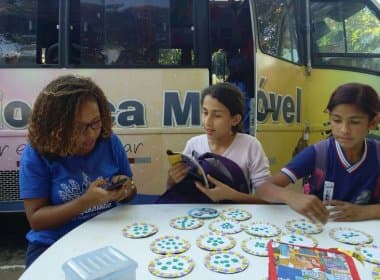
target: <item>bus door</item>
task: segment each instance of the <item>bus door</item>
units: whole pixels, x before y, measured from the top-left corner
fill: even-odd
[[[211,59],[210,76],[211,84],[228,81],[239,87],[244,95],[245,99],[245,113],[243,117],[243,122],[244,132],[251,134],[255,134],[255,111],[254,100],[255,92],[254,85],[255,81],[254,68],[253,35],[249,1],[245,0],[239,1],[209,1],[210,40],[210,49]]]
[[[321,133],[329,128],[322,125],[329,119],[324,110],[331,92],[339,85],[349,82],[358,82],[370,84],[379,92],[379,45],[380,35],[377,30],[379,25],[379,6],[376,1],[347,1],[333,0],[329,1],[317,0],[300,1],[296,0],[255,0],[250,2],[254,15],[255,36],[257,48],[255,63],[257,75],[256,91],[257,111],[257,136],[263,145],[271,164],[272,172],[276,172],[290,160],[302,136],[310,143],[314,143],[326,136]]]

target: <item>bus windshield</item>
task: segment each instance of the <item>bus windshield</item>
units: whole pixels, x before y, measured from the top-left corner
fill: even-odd
[[[333,1],[329,2],[323,1],[311,1],[312,36],[313,60],[314,65],[323,66],[353,68],[370,71],[380,72],[380,45],[379,36],[373,36],[378,30],[380,25],[379,14],[375,14],[376,9],[373,9],[365,3],[360,1]]]

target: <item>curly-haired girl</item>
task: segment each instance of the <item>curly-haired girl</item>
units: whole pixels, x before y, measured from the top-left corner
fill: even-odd
[[[112,133],[112,122],[107,100],[102,90],[91,79],[70,75],[64,75],[50,82],[42,91],[35,102],[29,126],[28,143],[21,157],[20,172],[20,191],[21,197],[24,201],[25,210],[31,229],[26,236],[29,243],[26,255],[26,263],[27,267],[45,250],[58,239],[75,227],[94,216],[115,206],[117,201],[129,199],[137,192],[131,179],[132,174],[125,151],[121,142],[116,135]],[[118,189],[108,191],[103,187],[110,182],[117,182],[124,178],[130,179]]]

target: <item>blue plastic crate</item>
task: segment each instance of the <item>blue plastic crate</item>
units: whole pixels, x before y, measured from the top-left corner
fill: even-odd
[[[62,267],[65,273],[65,278],[68,280],[96,280],[100,279],[105,280],[136,280],[136,275],[137,263],[133,260],[118,250],[111,246],[107,246],[84,254],[70,259],[64,263]]]

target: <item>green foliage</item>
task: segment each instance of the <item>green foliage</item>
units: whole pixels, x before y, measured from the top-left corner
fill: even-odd
[[[159,58],[159,64],[162,65],[176,65],[180,64],[181,60],[181,49],[160,49]]]
[[[347,52],[364,53],[380,53],[380,23],[378,18],[366,7],[351,16],[341,21],[336,21],[330,18],[325,18],[325,22],[329,28],[329,32],[318,40],[318,46],[321,52],[346,52],[344,43],[347,43]]]

